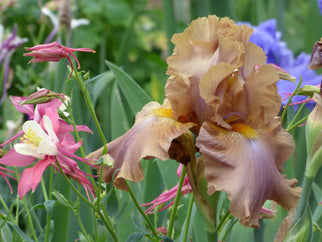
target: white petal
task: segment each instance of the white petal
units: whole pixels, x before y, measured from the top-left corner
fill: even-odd
[[[44,156],[43,154],[39,154],[37,151],[37,148],[29,144],[21,143],[19,143],[14,145],[14,148],[17,153],[24,155],[32,156],[38,158],[43,158]]]
[[[42,140],[39,145],[38,150],[37,152],[40,153],[48,155],[54,155],[58,154],[57,146],[55,144],[50,138],[46,138]]]
[[[49,137],[48,136],[41,127],[36,121],[27,121],[23,124],[22,128],[25,133],[26,133],[30,130],[32,130],[35,134],[36,135],[43,138]]]
[[[47,117],[49,116],[44,115],[43,118],[45,130],[47,131],[48,135],[50,138],[54,143],[58,143],[58,139],[53,129],[53,126],[51,120]]]

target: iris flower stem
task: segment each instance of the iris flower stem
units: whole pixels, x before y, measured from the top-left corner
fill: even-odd
[[[183,237],[182,241],[187,241],[188,231],[189,233],[189,227],[191,216],[192,209],[194,201],[193,194],[191,194],[190,197],[188,206],[187,215],[185,221],[185,225],[184,230]]]
[[[72,189],[79,197],[81,199],[93,209],[98,215],[104,224],[105,226],[111,234],[114,240],[115,241],[117,242],[118,240],[115,232],[112,226],[110,225],[111,223],[108,218],[103,215],[99,208],[98,208],[94,205],[85,197],[79,192],[71,182],[63,171],[59,163],[56,158],[56,163],[58,167],[60,172],[63,176],[66,181]]]
[[[86,85],[85,85],[83,80],[81,80],[81,79],[78,72],[76,71],[75,72],[77,73],[73,76],[76,76],[76,79],[79,85],[86,103],[94,120],[96,127],[102,140],[104,144],[104,147],[107,143],[107,141],[105,137],[99,122],[96,115],[93,104],[91,101]],[[73,66],[74,70],[77,70],[76,69],[73,63]]]
[[[312,185],[315,178],[316,177],[313,177],[305,175],[304,178],[301,194],[298,206],[296,210],[296,214],[293,223],[293,227],[295,224],[300,218],[304,213],[309,200],[309,197],[311,190]]]
[[[174,223],[175,218],[177,211],[177,210],[181,196],[181,192],[184,180],[186,173],[186,166],[183,166],[179,181],[178,188],[175,199],[174,203],[172,207],[172,210],[169,222],[167,234],[168,237],[171,237]]]
[[[152,233],[155,237],[156,238],[158,238],[158,235],[153,225],[147,216],[142,209],[135,196],[131,188],[126,180],[124,179],[125,182],[128,188],[128,191],[136,207],[146,222],[149,228],[151,229]]]

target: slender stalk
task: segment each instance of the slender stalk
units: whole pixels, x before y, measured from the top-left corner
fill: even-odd
[[[192,209],[194,201],[193,194],[191,194],[189,201],[187,215],[185,221],[185,225],[184,230],[183,237],[182,241],[184,242],[187,241],[188,231],[189,233],[189,227],[191,216]]]
[[[295,115],[293,119],[288,126],[288,127],[292,126],[297,119],[298,117],[305,105],[305,103],[303,103],[298,110]]]
[[[186,166],[183,166],[179,181],[178,188],[175,199],[174,203],[172,207],[172,210],[168,227],[167,236],[171,238],[174,222],[177,211],[177,207],[178,207],[181,196],[181,191],[183,184],[186,173]]]
[[[140,213],[143,217],[150,229],[151,229],[152,233],[155,237],[155,238],[159,238],[158,237],[157,233],[153,225],[147,216],[142,209],[134,195],[132,190],[129,185],[127,181],[124,179],[125,182],[128,188],[128,191],[136,207]]]
[[[96,127],[99,133],[100,137],[104,144],[105,146],[107,143],[106,139],[99,122],[96,115],[94,108],[92,103],[86,86],[83,81],[80,77],[78,72],[76,71],[74,72],[76,72],[76,79],[79,85],[86,103],[94,120]],[[73,63],[73,67],[75,69],[73,70],[77,70],[74,65]]]
[[[35,229],[33,225],[33,220],[32,222],[31,214],[28,207],[28,204],[27,204],[25,196],[24,195],[23,200],[24,206],[26,210],[27,217],[29,225],[31,229],[32,235],[33,236],[35,241],[38,242],[38,239],[36,234]]]
[[[44,180],[42,176],[41,181],[41,185],[43,193],[43,195],[46,202],[48,199],[47,193]]]
[[[89,238],[85,228],[84,227],[81,219],[79,215],[79,209],[75,210],[74,208],[73,211],[73,212],[77,220],[81,230],[83,234],[86,238],[87,241],[90,241],[90,238]]]
[[[66,181],[72,189],[77,195],[81,199],[93,209],[98,215],[101,219],[105,226],[111,234],[114,240],[117,241],[118,241],[116,234],[113,228],[110,224],[111,224],[108,217],[104,217],[104,216],[100,210],[96,208],[97,207],[90,202],[90,201],[79,192],[71,182],[63,171],[59,163],[56,158],[56,163],[61,173]]]
[[[207,236],[208,242],[217,241],[218,240],[217,237],[217,231],[215,230],[211,231],[207,231]]]
[[[226,219],[229,215],[230,213],[228,209],[227,211],[223,217],[220,221],[217,227],[217,231],[219,232],[224,223]]]
[[[280,123],[282,123],[286,115],[287,111],[287,109],[289,105],[290,104],[293,97],[294,96],[301,85],[302,83],[302,78],[301,78],[296,88],[292,94],[289,98],[287,103],[284,109],[283,110],[280,121],[282,122]]]
[[[303,118],[291,126],[292,127],[288,127],[287,126],[286,131],[289,132],[300,125],[301,124],[303,124],[308,118],[308,116],[307,116]]]
[[[238,219],[235,218],[234,220],[226,232],[223,238],[222,239],[223,242],[228,235],[231,230],[236,223],[237,223]]]

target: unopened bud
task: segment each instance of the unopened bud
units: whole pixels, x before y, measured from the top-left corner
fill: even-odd
[[[306,128],[306,140],[308,156],[306,172],[306,175],[310,177],[314,177],[319,169],[322,165],[322,108],[322,99],[320,95],[314,93],[313,99],[316,103],[315,107],[310,114],[307,121]]]
[[[102,164],[111,168],[114,168],[114,159],[108,154],[106,154],[102,156],[97,160],[98,161],[94,164]]]
[[[312,97],[314,94],[315,93],[319,94],[320,92],[320,88],[318,86],[310,85],[306,85],[302,87],[303,88],[298,89],[298,91],[297,95],[303,95]]]
[[[40,90],[30,95],[22,102],[20,104],[24,105],[25,104],[38,104],[50,102],[53,99],[60,98],[64,99],[64,94],[53,92],[47,89],[40,89]]]
[[[279,66],[275,64],[271,63],[269,64],[271,65],[275,68],[274,69],[278,71],[279,78],[285,80],[290,81],[294,83],[295,83],[296,79],[295,77],[291,75],[285,70]]]

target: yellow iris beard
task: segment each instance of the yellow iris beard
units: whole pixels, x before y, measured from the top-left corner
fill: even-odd
[[[152,111],[155,116],[164,117],[173,118],[172,111],[172,109],[168,108],[160,108],[156,109],[152,110]]]
[[[254,129],[249,126],[242,123],[233,123],[235,124],[231,124],[232,130],[239,133],[243,135],[247,138],[249,139],[253,139],[257,137],[257,133]]]

